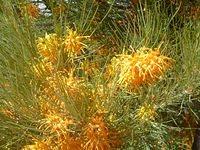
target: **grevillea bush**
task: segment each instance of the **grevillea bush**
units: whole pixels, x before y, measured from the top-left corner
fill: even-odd
[[[185,1],[131,1],[109,0],[35,1],[14,1],[10,0],[6,1],[0,0],[0,70],[0,149],[39,150],[114,150],[120,149],[124,150],[135,149],[191,149],[197,139],[196,132],[199,127],[200,89],[200,27],[198,6],[186,5]],[[192,13],[183,14],[183,8],[192,11]],[[46,10],[41,9],[41,5],[46,5]]]

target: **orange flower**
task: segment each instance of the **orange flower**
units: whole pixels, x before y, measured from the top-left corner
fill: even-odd
[[[51,62],[55,62],[57,60],[57,56],[59,51],[60,44],[60,40],[58,36],[55,34],[46,34],[44,38],[38,38],[37,43],[37,48],[39,52],[40,55],[44,57],[44,59]]]
[[[72,150],[72,149],[76,150],[80,150],[84,149],[82,147],[83,142],[80,138],[71,136],[61,136],[61,138],[57,141],[59,142],[57,142],[61,150]]]
[[[83,39],[90,37],[88,36],[81,36],[76,33],[78,32],[71,30],[73,29],[68,29],[67,32],[66,38],[65,36],[63,43],[64,45],[64,52],[67,53],[68,56],[71,57],[77,57],[75,56],[80,55],[86,45],[83,42],[82,44]]]
[[[77,137],[73,135],[74,131],[71,130],[69,126],[71,125],[75,125],[75,121],[69,118],[70,117],[65,117],[66,114],[64,115],[53,113],[55,114],[50,114],[46,115],[44,119],[43,119],[38,122],[42,124],[41,125],[38,129],[43,130],[43,135],[45,135],[45,139],[41,140],[43,141],[36,140],[38,139],[34,139],[32,140],[36,142],[32,145],[27,145],[21,150],[30,150],[28,149],[34,150],[32,149],[41,150],[57,149],[64,150],[70,150],[72,149],[81,150],[82,143],[83,143],[81,139],[77,136]]]
[[[25,15],[27,14],[31,19],[34,19],[39,17],[39,8],[35,5],[33,3],[29,3],[27,4],[23,7],[22,8],[22,14]]]
[[[60,48],[63,48],[65,55],[66,53],[68,57],[72,57],[73,58],[82,53],[86,45],[83,43],[82,42],[84,38],[88,38],[90,36],[81,36],[77,34],[77,32],[70,29],[67,30],[67,35],[63,37],[58,37],[58,35],[54,33],[55,34],[46,34],[44,38],[38,38],[37,43],[37,48],[39,52],[39,53],[44,59],[53,63],[54,63],[57,61],[58,57],[58,53],[63,49]]]
[[[132,73],[131,81],[133,85],[138,87],[139,86],[143,84],[150,84],[157,80],[171,65],[172,61],[173,60],[169,58],[161,55],[160,54],[159,50],[153,51],[149,49],[147,50],[149,51],[145,52],[143,51],[139,53],[136,53],[133,57],[133,65],[131,69]]]
[[[73,132],[69,129],[69,125],[71,125],[75,124],[74,120],[64,116],[63,114],[47,114],[44,119],[40,120],[41,126],[40,125],[39,129],[43,129],[45,133],[46,132],[51,133],[49,134],[56,133],[58,135],[62,135],[67,134],[67,135],[71,132]]]
[[[159,49],[155,49],[154,52],[152,49],[146,48],[141,48],[139,51],[132,56],[130,55],[119,55],[111,60],[111,67],[109,67],[109,71],[108,71],[112,76],[117,74],[119,77],[117,83],[125,87],[137,88],[142,85],[147,84],[151,84],[159,79],[163,74],[166,70],[170,68],[172,63],[172,59],[164,56],[160,54]]]
[[[103,117],[102,115],[98,115],[92,118],[90,123],[86,126],[85,130],[86,138],[87,140],[85,146],[84,144],[84,149],[89,150],[108,150],[112,147],[110,147],[109,138],[109,132],[105,122],[104,123]]]

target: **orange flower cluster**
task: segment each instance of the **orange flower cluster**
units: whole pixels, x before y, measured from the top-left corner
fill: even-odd
[[[37,48],[39,52],[39,53],[44,59],[53,63],[55,63],[58,59],[58,55],[62,50],[62,48],[64,52],[68,57],[73,58],[82,53],[86,45],[83,42],[82,44],[83,39],[87,38],[89,36],[81,36],[77,34],[77,32],[70,29],[69,30],[68,28],[67,33],[64,37],[58,37],[58,35],[56,34],[46,34],[44,38],[38,38],[37,43]]]
[[[62,98],[66,93],[69,98],[70,98],[77,107],[81,107],[80,104],[81,103],[83,98],[85,95],[83,94],[89,94],[86,90],[84,82],[80,78],[76,78],[71,75],[68,75],[64,72],[58,72],[53,75],[46,77],[42,84],[41,85],[37,95],[36,98],[39,99],[39,103],[41,114],[44,115],[55,113],[59,113],[60,112],[68,114],[65,103]]]
[[[44,119],[40,120],[41,125],[39,128],[43,133],[46,137],[47,138],[40,141],[41,140],[34,140],[37,141],[33,144],[31,145],[27,145],[22,149],[25,150],[33,149],[40,150],[58,149],[63,150],[70,150],[75,148],[77,150],[81,150],[81,144],[83,143],[79,137],[75,137],[73,134],[74,131],[68,126],[72,125],[76,125],[75,124],[74,120],[71,119],[66,117],[61,116],[57,114],[52,114],[50,115],[46,115],[46,117]]]
[[[40,13],[39,15],[39,8],[35,5],[33,3],[29,3],[25,5],[22,9],[22,15],[26,15],[27,14],[31,19],[35,19],[39,17]]]
[[[134,59],[134,63],[131,69],[132,75],[132,84],[136,85],[134,86],[139,86],[144,83],[146,84],[150,84],[158,79],[167,69],[171,67],[172,59],[169,58],[161,55],[160,54],[159,50],[153,51],[148,49],[148,52],[146,53],[145,54],[143,50],[141,53],[136,53],[133,58]]]
[[[51,62],[55,62],[57,60],[58,56],[57,56],[59,51],[60,45],[60,41],[61,41],[59,37],[55,34],[46,34],[44,38],[38,38],[37,43],[37,48],[39,52],[40,55],[44,57],[44,59]]]
[[[39,129],[44,129],[45,132],[49,132],[47,133],[50,134],[57,133],[55,134],[60,135],[72,132],[68,127],[70,125],[71,125],[75,124],[73,120],[64,116],[61,114],[47,114],[44,119],[40,120],[41,126],[40,125]]]
[[[73,150],[71,149],[78,150],[83,150],[83,140],[81,138],[72,136],[67,136],[69,137],[65,136],[62,136],[58,142],[57,143],[58,147],[57,145],[58,148],[56,149],[65,150]]]
[[[109,138],[109,131],[104,121],[103,122],[103,117],[102,115],[98,115],[92,118],[90,123],[86,126],[85,132],[87,141],[84,147],[84,149],[89,150],[108,150],[112,147],[110,147]]]
[[[39,124],[40,124],[38,128],[43,134],[47,138],[40,140],[35,140],[36,142],[32,145],[28,145],[24,147],[24,150],[27,150],[33,148],[40,150],[57,149],[66,150],[70,150],[74,148],[77,150],[81,150],[84,143],[76,132],[73,127],[77,126],[78,123],[72,118],[67,109],[65,106],[65,104],[61,98],[60,100],[61,92],[60,86],[65,86],[61,88],[68,94],[72,97],[78,100],[77,96],[80,95],[80,90],[77,88],[82,85],[79,80],[74,78],[70,75],[69,76],[65,75],[64,76],[64,72],[57,72],[55,75],[47,77],[42,86],[37,96],[39,100],[40,112],[43,117],[44,118],[39,120]]]
[[[40,121],[41,125],[39,129],[44,131],[43,135],[46,135],[47,139],[41,140],[35,140],[35,143],[31,145],[27,145],[21,150],[28,150],[32,148],[32,149],[43,150],[53,149],[68,150],[76,149],[77,150],[109,150],[116,146],[117,144],[119,147],[119,142],[118,137],[111,133],[108,128],[105,122],[104,123],[103,115],[99,114],[93,117],[86,125],[81,128],[82,132],[80,134],[76,134],[74,130],[73,129],[75,128],[70,128],[70,125],[77,125],[76,121],[69,118],[64,117],[57,114],[53,114],[49,115],[46,115],[46,117]]]
[[[117,74],[119,76],[118,83],[124,86],[128,86],[133,88],[137,88],[142,85],[149,84],[151,84],[156,81],[162,76],[165,71],[171,67],[172,63],[172,59],[161,55],[159,49],[151,50],[153,49],[145,48],[141,48],[138,52],[133,55],[125,55],[123,54],[113,58],[111,61],[111,65],[109,68],[109,74],[114,75],[112,74],[116,75]]]
[[[80,55],[86,45],[83,42],[82,44],[83,39],[90,37],[88,36],[79,36],[76,31],[74,31],[70,29],[67,30],[67,35],[65,37],[63,42],[64,46],[64,52],[66,52],[67,53],[69,57],[77,57],[75,56]]]
[[[24,147],[24,150],[33,149],[46,150],[51,149],[72,150],[70,149],[83,150],[109,150],[117,145],[114,143],[119,143],[114,133],[111,133],[110,130],[104,120],[103,114],[107,113],[104,107],[104,101],[100,101],[107,98],[107,95],[104,91],[103,85],[99,85],[96,90],[91,87],[91,83],[87,82],[80,77],[74,77],[76,69],[74,66],[70,68],[62,67],[56,69],[59,59],[59,55],[62,54],[70,60],[74,60],[74,58],[81,54],[86,45],[82,43],[83,39],[88,38],[85,36],[79,36],[76,31],[68,29],[66,35],[61,37],[57,36],[57,34],[46,34],[44,38],[39,38],[37,41],[37,48],[42,60],[31,67],[36,76],[40,78],[40,82],[39,89],[35,96],[38,102],[40,113],[43,118],[38,120],[38,128],[46,138],[33,140],[33,145],[28,145]],[[90,120],[75,120],[80,118],[71,117],[75,110],[86,113],[86,116],[93,116],[93,112],[99,112]],[[87,61],[85,65],[81,67],[90,74],[94,71],[88,66],[93,63],[92,61],[89,65]],[[83,106],[87,100],[88,106]],[[93,68],[98,67],[94,64]],[[75,109],[71,108],[73,105]]]

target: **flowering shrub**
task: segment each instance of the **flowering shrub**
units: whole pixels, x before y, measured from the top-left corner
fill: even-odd
[[[76,0],[64,1],[50,0],[42,1],[46,8],[41,10],[41,4],[34,4],[41,2],[19,1],[0,1],[0,58],[0,149],[43,150],[85,150],[146,149],[190,149],[196,137],[194,133],[199,126],[199,110],[200,86],[199,79],[200,57],[199,38],[200,32],[198,16],[198,6],[192,7],[188,13],[190,17],[180,17],[177,9],[174,14],[170,15],[172,7],[180,7],[180,11],[183,5],[182,1],[144,1],[132,0],[128,1],[98,0],[91,1],[85,0]],[[184,22],[181,27],[178,21]]]
[[[148,85],[153,83],[159,79],[163,74],[166,70],[170,68],[172,64],[172,59],[169,58],[162,55],[160,55],[159,49],[154,50],[147,48],[142,48],[132,56],[133,55],[126,55],[122,54],[115,57],[111,60],[110,70],[110,74],[114,75],[119,74],[119,78],[117,82],[123,86],[133,88],[137,88],[142,85]]]

